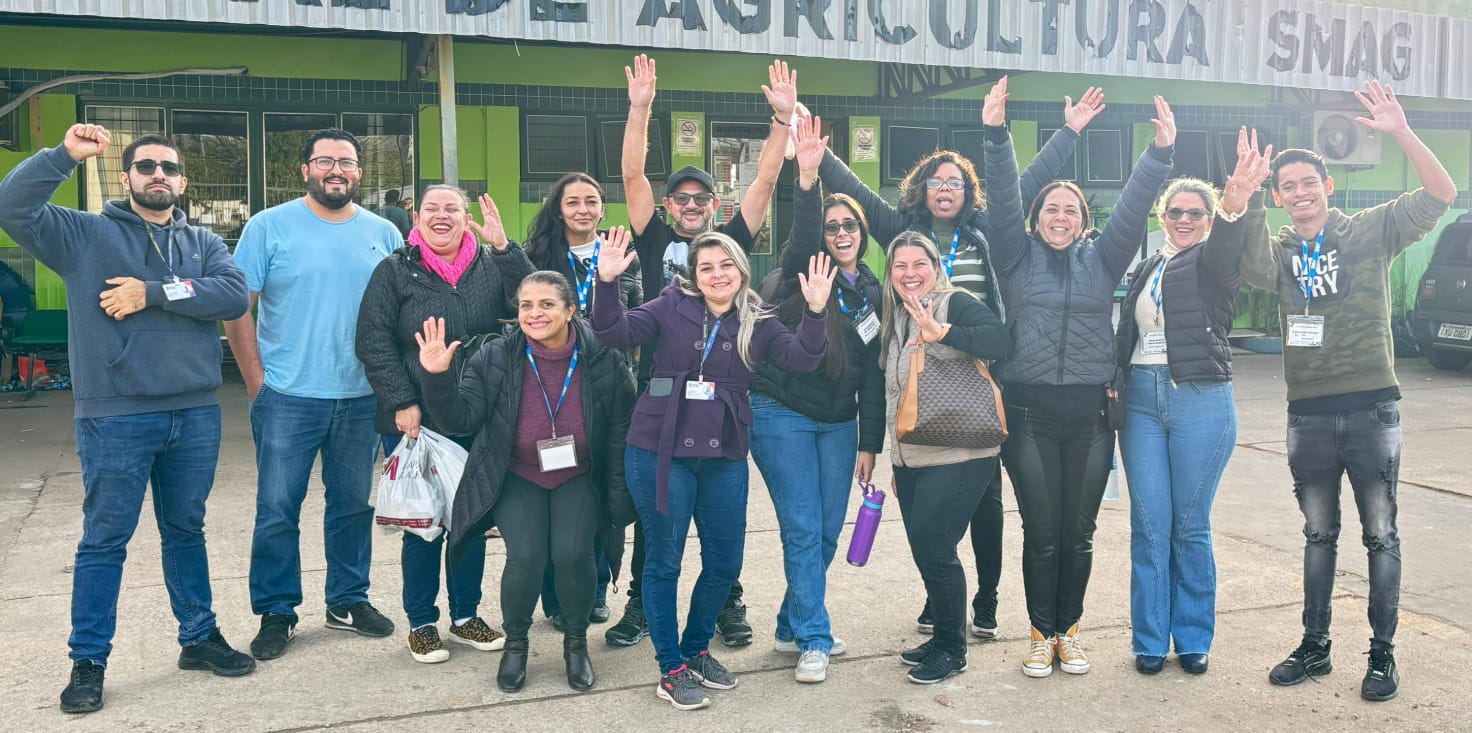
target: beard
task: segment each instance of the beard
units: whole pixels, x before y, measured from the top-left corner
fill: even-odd
[[[351,203],[357,192],[358,185],[348,180],[342,193],[327,192],[325,179],[308,178],[308,193],[313,200],[327,209],[336,210],[341,209]]]
[[[713,215],[705,215],[702,211],[702,216],[698,225],[692,230],[685,229],[685,219],[680,216],[675,216],[673,227],[677,233],[684,237],[692,238],[711,230],[714,217]]]
[[[179,196],[171,189],[163,191],[156,191],[132,189],[129,191],[132,202],[141,207],[154,211],[166,211],[177,205]]]

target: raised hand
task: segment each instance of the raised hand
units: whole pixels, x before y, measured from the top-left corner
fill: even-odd
[[[1357,117],[1356,122],[1381,132],[1392,133],[1410,129],[1405,113],[1392,88],[1376,80],[1366,81],[1364,92],[1355,91],[1355,96],[1372,117]]]
[[[1008,77],[1004,76],[988,93],[984,100],[982,115],[982,121],[984,125],[996,127],[1006,125],[1006,102],[1009,97],[1008,90]]]
[[[472,216],[467,215],[467,225],[481,240],[490,243],[497,251],[506,249],[509,243],[497,206],[488,194],[482,194],[479,199],[479,203],[485,224],[477,224]]]
[[[1270,144],[1265,151],[1259,152],[1258,147],[1257,132],[1254,128],[1249,136],[1248,128],[1244,127],[1240,129],[1237,147],[1238,157],[1235,170],[1227,181],[1223,191],[1222,210],[1229,214],[1236,215],[1245,211],[1252,194],[1260,187],[1269,174],[1273,148]]]
[[[828,254],[821,252],[811,257],[807,273],[799,273],[798,278],[803,295],[810,311],[821,314],[826,308],[834,279],[837,272]]]
[[[63,142],[63,146],[71,157],[79,163],[89,158],[101,155],[107,148],[110,142],[110,132],[101,125],[89,124],[77,124],[70,127],[67,131]]]
[[[811,181],[817,174],[829,142],[829,137],[821,136],[821,119],[816,116],[800,117],[794,126],[793,133],[795,144],[795,155],[800,174],[805,179]]]
[[[655,61],[640,53],[634,60],[633,67],[625,66],[631,107],[646,108],[651,105],[655,96],[657,78]]]
[[[422,334],[416,333],[415,338],[419,348],[420,363],[427,373],[440,374],[449,370],[454,354],[461,344],[458,340],[446,346],[445,341],[445,327],[443,318],[429,318],[424,321]]]
[[[630,230],[621,226],[616,226],[609,229],[601,245],[597,273],[600,280],[606,283],[615,283],[629,267],[635,252],[630,245],[632,237]]]
[[[776,60],[769,67],[769,84],[760,87],[779,120],[790,123],[797,104],[797,72],[790,69],[785,61]]]
[[[1177,132],[1175,120],[1170,106],[1162,96],[1156,95],[1154,99],[1156,110],[1156,117],[1150,120],[1156,128],[1156,135],[1154,139],[1154,146],[1162,148],[1174,146]]]
[[[928,343],[936,343],[940,341],[949,329],[949,324],[942,324],[935,319],[934,314],[940,296],[933,296],[928,303],[922,301],[919,295],[911,294],[902,299],[904,307],[919,328],[921,339]]]
[[[1080,99],[1078,103],[1074,104],[1071,97],[1065,96],[1064,116],[1066,125],[1076,133],[1082,133],[1095,117],[1105,109],[1104,96],[1101,88],[1091,86]]]

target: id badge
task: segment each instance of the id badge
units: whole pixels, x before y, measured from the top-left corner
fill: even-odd
[[[168,282],[163,284],[163,289],[167,299],[171,302],[190,299],[197,296],[190,280],[180,280],[175,282]]]
[[[536,447],[542,473],[578,467],[574,438],[571,435],[537,441]]]
[[[873,311],[869,311],[866,315],[857,321],[855,325],[856,331],[859,336],[866,346],[875,339],[879,333],[881,328],[880,321]]]
[[[1325,326],[1325,317],[1316,315],[1288,315],[1287,320],[1288,331],[1286,341],[1286,346],[1299,347],[1318,348],[1323,346]]]
[[[685,383],[685,398],[689,400],[696,400],[709,401],[715,399],[715,383],[711,381],[690,381]]]
[[[1155,331],[1142,333],[1141,353],[1144,355],[1154,355],[1165,354],[1167,350],[1166,334],[1162,331]]]

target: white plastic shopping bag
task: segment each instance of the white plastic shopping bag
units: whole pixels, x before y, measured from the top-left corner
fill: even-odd
[[[441,523],[447,533],[451,526],[451,517],[456,493],[468,460],[468,452],[456,442],[429,429],[421,428],[419,440],[424,446],[426,457],[425,474],[440,493],[442,500],[442,508]]]
[[[427,445],[424,440],[402,439],[392,454],[385,459],[378,487],[375,523],[387,532],[403,531],[412,533],[428,541],[436,539],[443,530],[440,519],[444,513],[441,490],[429,479]]]

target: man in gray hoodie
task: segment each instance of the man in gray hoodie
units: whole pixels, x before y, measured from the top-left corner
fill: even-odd
[[[65,281],[68,299],[69,359],[75,395],[75,432],[84,485],[83,535],[76,552],[72,595],[71,678],[59,701],[62,712],[81,713],[101,709],[104,673],[116,625],[116,611],[127,545],[135,530],[150,477],[161,540],[165,583],[179,628],[179,667],[238,677],[254,670],[254,660],[230,647],[215,624],[204,532],[205,505],[212,487],[222,432],[216,391],[221,382],[221,350],[216,321],[240,317],[248,306],[245,278],[218,235],[190,224],[176,205],[187,185],[178,146],[162,136],[141,136],[124,149],[119,179],[130,199],[107,202],[101,216],[48,203],[81,161],[103,155],[111,134],[99,125],[77,124],[69,129],[61,146],[41,151],[19,165],[0,183],[0,228]]]

